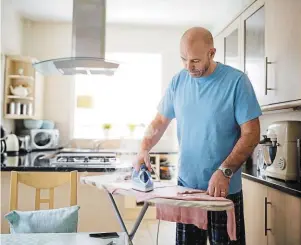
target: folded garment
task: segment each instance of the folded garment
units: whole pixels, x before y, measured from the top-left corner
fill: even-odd
[[[156,204],[156,219],[162,220],[187,224],[193,224],[199,228],[207,231],[208,222],[207,213],[208,211],[200,207],[187,207],[165,204],[160,204]],[[236,224],[235,219],[234,204],[232,209],[226,211],[227,215],[227,232],[230,240],[236,240]],[[208,199],[206,196],[200,197],[195,197],[189,196],[189,199],[185,200],[197,201],[201,199],[203,200],[207,199],[212,201],[212,197],[208,196]],[[219,200],[220,202],[221,198],[214,198]],[[198,192],[193,192],[196,193]]]
[[[154,190],[150,192],[140,192],[129,188],[130,183],[126,181],[120,187],[107,185],[105,188],[113,194],[117,193],[121,190],[126,190],[135,196],[137,202],[142,202],[157,198],[172,199],[176,201],[172,204],[156,203],[156,209],[157,213],[156,218],[162,220],[195,225],[201,229],[207,229],[207,210],[203,209],[210,204],[212,210],[214,210],[214,206],[219,206],[216,201],[223,201],[228,207],[230,203],[231,208],[227,210],[227,230],[230,240],[236,240],[236,227],[234,205],[231,200],[221,197],[212,197],[205,193],[205,191],[192,189],[176,185],[162,184],[155,183]],[[191,206],[187,205],[176,205],[181,201],[206,201],[206,205],[204,207],[198,206],[192,203]]]

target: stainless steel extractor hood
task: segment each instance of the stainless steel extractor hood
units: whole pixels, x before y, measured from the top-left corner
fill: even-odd
[[[35,63],[33,65],[36,70],[44,75],[74,75],[78,74],[91,75],[113,75],[119,64],[105,60],[105,46],[106,24],[106,0],[73,0],[72,40],[72,47],[70,47],[71,54],[70,57],[54,58],[56,59],[47,60]]]

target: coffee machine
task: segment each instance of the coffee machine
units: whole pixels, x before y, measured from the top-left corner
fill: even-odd
[[[300,148],[297,143],[299,138],[301,140],[301,121],[278,121],[273,123],[268,127],[266,135],[263,135],[264,139],[259,142],[263,145],[264,161],[267,166],[265,170],[265,175],[267,176],[286,181],[295,181],[300,180],[300,152]]]

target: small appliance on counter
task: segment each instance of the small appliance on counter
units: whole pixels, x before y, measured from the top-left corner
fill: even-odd
[[[6,137],[5,141],[6,147],[5,151],[7,154],[14,155],[18,155],[19,153],[19,142],[18,137],[14,134],[8,134]]]
[[[30,141],[30,137],[29,135],[25,135],[23,136],[18,136],[20,149],[19,150],[20,153],[24,153],[25,154],[31,151]]]
[[[42,151],[49,150],[55,150],[59,148],[59,139],[60,135],[58,129],[31,129],[29,130],[24,130],[20,131],[20,136],[26,136],[26,135],[30,137],[30,141],[29,143],[31,151],[39,151],[44,150]]]
[[[3,127],[2,126],[1,124],[1,134],[0,138],[1,136],[0,140],[1,146],[0,145],[1,149],[1,159],[3,158],[6,153],[6,140],[5,142],[6,137],[6,133]]]
[[[300,166],[300,152],[298,155],[298,151],[301,148],[297,146],[298,139],[301,139],[301,121],[278,121],[273,123],[268,127],[267,134],[263,136],[265,138],[260,141],[263,151],[263,157],[264,161],[267,166],[265,169],[265,175],[267,176],[286,181],[296,181],[300,179],[300,175],[299,170]]]

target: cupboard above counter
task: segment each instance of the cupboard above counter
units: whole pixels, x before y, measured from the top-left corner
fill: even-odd
[[[295,0],[257,0],[244,11],[237,18],[215,37],[215,45],[217,49],[216,60],[223,63],[228,64],[245,72],[249,77],[252,83],[257,97],[263,111],[267,110],[280,109],[301,106],[301,31],[296,27],[301,21],[301,1]]]

